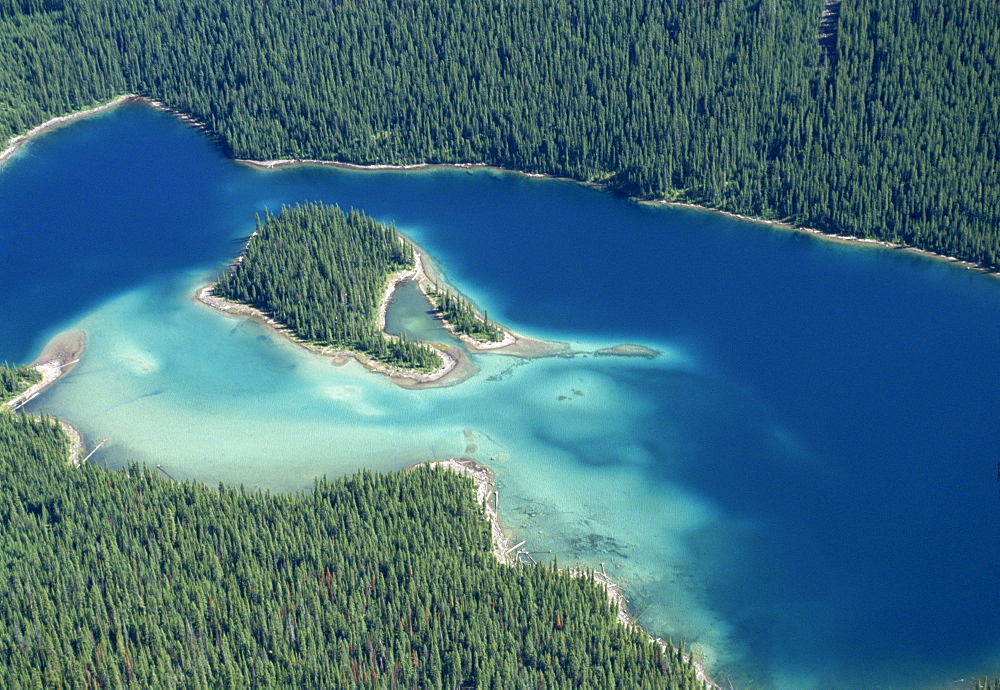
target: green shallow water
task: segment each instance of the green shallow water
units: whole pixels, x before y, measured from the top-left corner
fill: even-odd
[[[494,468],[505,525],[539,557],[601,568],[624,585],[633,612],[655,634],[687,639],[719,678],[768,687],[919,687],[1000,670],[1000,600],[995,585],[1000,508],[995,475],[996,390],[1000,389],[1000,285],[990,279],[902,253],[838,245],[706,213],[644,206],[577,185],[486,170],[366,172],[309,166],[261,172],[227,161],[200,134],[149,108],[125,107],[39,137],[0,170],[0,299],[4,314],[0,358],[28,361],[48,336],[71,326],[88,332],[88,350],[76,369],[32,406],[74,422],[92,444],[108,438],[91,462],[159,464],[170,476],[283,490],[306,489],[314,478],[464,455]],[[338,203],[395,223],[436,258],[451,281],[503,323],[529,335],[565,341],[581,355],[528,360],[501,355],[470,355],[480,372],[459,386],[406,391],[352,363],[339,367],[284,340],[257,322],[226,317],[195,302],[192,295],[233,257],[261,211],[305,201]],[[417,294],[403,292],[389,316],[389,327],[440,337]],[[590,351],[626,342],[657,348],[654,360],[591,356]]]

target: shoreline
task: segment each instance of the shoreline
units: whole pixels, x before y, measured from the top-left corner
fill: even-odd
[[[42,375],[42,379],[5,404],[13,411],[17,411],[40,394],[63,376],[71,371],[79,361],[86,346],[86,333],[78,330],[71,330],[57,334],[45,346],[37,358],[29,365]]]
[[[903,250],[952,264],[994,277],[1000,277],[1000,271],[978,264],[930,251],[880,240],[833,234],[780,221],[762,219],[695,204],[628,197],[632,201],[639,203],[661,204],[723,214],[736,219],[774,226],[789,231],[802,232],[825,240],[892,249]],[[603,184],[535,173],[528,173],[479,163],[388,165],[362,165],[332,161],[304,160],[292,160],[264,162],[234,159],[238,162],[268,170],[281,167],[303,164],[318,164],[357,170],[390,171],[420,170],[437,168],[487,168],[528,177],[564,180],[611,191]],[[38,135],[74,120],[93,115],[130,102],[142,102],[167,112],[188,124],[209,132],[207,126],[158,102],[140,96],[126,95],[117,97],[106,104],[49,120],[26,133],[12,138],[8,147],[0,155],[0,170],[7,160],[11,159],[22,145]],[[286,337],[308,349],[312,348],[288,334],[280,325],[258,312],[260,320],[269,325]],[[362,359],[355,353],[342,351],[333,353],[319,352],[333,357],[335,365],[343,355],[343,363],[352,358]],[[414,388],[429,384],[435,384],[437,380],[446,378],[451,370],[444,372],[436,379],[429,381],[416,381]],[[607,579],[606,587],[611,597],[611,586],[618,590],[618,595],[624,599],[617,585]],[[219,309],[201,299],[202,288],[196,298],[224,313],[230,313],[229,308]],[[395,286],[391,283],[383,297],[390,299]],[[43,387],[48,387],[69,370],[62,371]],[[521,356],[530,356],[508,351],[500,353]],[[384,311],[388,304],[386,300],[386,306],[379,309],[384,322]],[[386,372],[397,385],[401,385],[391,373]],[[35,392],[33,396],[39,394],[44,388]],[[226,302],[235,307],[243,306]],[[457,361],[451,369],[458,366]],[[516,343],[504,347],[513,347]]]
[[[0,152],[0,166],[13,157],[20,147],[38,135],[67,123],[103,112],[128,102],[134,102],[140,98],[130,94],[117,96],[109,102],[91,108],[52,118],[35,127],[23,134],[14,136],[9,140],[6,148]]]
[[[318,346],[300,338],[284,325],[257,309],[249,306],[229,301],[210,294],[216,283],[214,282],[199,288],[193,299],[223,314],[237,318],[248,317],[259,321],[287,340],[313,353],[330,358],[333,365],[340,366],[353,359],[359,362],[369,371],[386,375],[395,384],[404,388],[438,387],[455,384],[470,377],[475,371],[469,369],[472,365],[457,352],[448,352],[445,347],[424,343],[441,357],[442,366],[428,373],[393,368],[366,355],[352,350]],[[387,292],[390,297],[395,284],[391,278]],[[382,331],[387,338],[395,337]]]
[[[72,370],[79,361],[86,347],[86,333],[78,330],[71,330],[57,334],[46,344],[41,354],[29,365],[42,375],[42,380],[34,385],[3,405],[13,412],[17,412],[66,374]],[[77,467],[82,464],[86,447],[81,433],[71,423],[59,418],[54,418],[65,434],[69,442],[68,457],[69,463]]]
[[[82,435],[77,428],[68,422],[60,418],[56,418],[57,421],[69,440],[70,445],[69,454],[69,463],[75,467],[79,467],[83,464],[85,457],[86,446]]]
[[[334,365],[342,365],[354,358],[370,371],[385,375],[399,387],[410,389],[452,386],[471,378],[478,370],[461,349],[442,343],[421,342],[439,355],[443,365],[432,371],[426,373],[392,367],[362,353],[351,350],[322,347],[304,340],[295,334],[286,326],[254,307],[229,301],[210,294],[217,283],[213,282],[198,289],[193,297],[196,301],[229,316],[254,318],[290,341],[314,353],[331,358]],[[421,248],[400,233],[400,240],[410,245],[414,254],[414,266],[390,275],[377,308],[376,327],[386,337],[392,339],[397,337],[385,332],[386,314],[393,295],[399,284],[406,280],[414,281],[425,297],[433,284],[428,270],[435,271],[435,279],[439,279],[441,273]],[[563,343],[551,343],[518,335],[503,327],[504,339],[498,343],[483,344],[467,336],[457,333],[451,323],[439,318],[446,329],[473,351],[497,353],[529,358],[549,356],[567,351],[569,346]],[[242,258],[242,251],[231,264],[237,264]]]
[[[419,466],[440,467],[472,478],[476,486],[476,501],[482,508],[490,524],[493,556],[502,564],[512,567],[523,564],[519,558],[521,551],[514,551],[525,544],[524,540],[512,546],[504,530],[496,505],[493,476],[489,468],[470,458],[457,457],[442,461],[429,461],[415,464],[405,469],[412,469]],[[667,642],[648,633],[632,618],[627,609],[627,601],[620,586],[604,573],[571,568],[566,571],[573,577],[589,578],[605,589],[610,605],[616,607],[618,622],[628,630],[644,634],[665,653],[671,649]],[[697,679],[709,690],[723,690],[710,679],[703,664],[688,651],[684,658],[695,666]]]
[[[735,219],[774,226],[788,231],[801,232],[824,240],[904,251],[951,264],[1000,279],[1000,268],[993,269],[978,263],[909,245],[899,244],[883,240],[830,233],[816,229],[792,224],[784,221],[764,219],[693,203],[655,199],[647,199],[626,195],[632,203],[664,205],[721,214]],[[368,171],[409,171],[441,169],[477,169],[492,170],[531,178],[564,181],[614,193],[619,192],[601,183],[542,173],[530,173],[519,170],[481,163],[424,163],[401,165],[377,164],[368,165],[313,159],[279,159],[263,161],[247,159],[233,159],[239,163],[265,170],[300,165],[316,165],[336,167],[349,170]]]
[[[663,205],[722,214],[732,218],[773,226],[790,231],[806,233],[811,236],[831,241],[878,247],[909,252],[964,268],[996,278],[1000,278],[1000,268],[994,269],[975,262],[908,245],[898,244],[883,240],[830,233],[781,221],[764,219],[692,203],[626,196],[633,203]],[[314,159],[276,159],[263,161],[250,159],[231,158],[234,162],[265,170],[298,165],[317,165],[337,167],[349,170],[372,171],[404,171],[441,169],[488,169],[532,178],[565,181],[615,193],[616,191],[601,183],[542,173],[534,173],[477,162],[453,163],[422,163],[398,165],[384,164],[367,165],[346,162]],[[99,113],[127,103],[142,103],[170,114],[213,137],[219,136],[204,123],[153,98],[136,94],[124,94],[116,97],[104,104],[50,119],[23,134],[12,137],[0,155],[0,168],[25,143],[36,136],[63,124]]]
[[[458,457],[440,461],[429,461],[415,464],[405,469],[411,469],[424,465],[441,468],[471,477],[476,484],[476,501],[483,509],[486,516],[490,523],[492,548],[493,554],[501,564],[513,566],[517,564],[517,556],[510,556],[513,549],[505,532],[496,506],[493,476],[489,468],[470,458]]]
[[[981,264],[909,245],[899,244],[883,240],[830,233],[813,228],[795,225],[784,221],[763,219],[705,206],[683,202],[634,198],[628,197],[637,203],[663,205],[714,213],[745,221],[772,226],[785,231],[802,233],[830,242],[881,248],[906,252],[943,262],[989,276],[1000,279],[1000,269],[992,269]]]
[[[527,358],[534,358],[560,354],[569,350],[569,344],[535,339],[519,334],[499,324],[496,325],[504,332],[504,338],[500,341],[484,343],[464,334],[458,333],[452,324],[437,314],[436,317],[444,328],[454,337],[459,340],[474,352],[502,354]],[[406,236],[399,236],[413,248],[417,267],[412,276],[406,279],[415,281],[418,288],[433,307],[435,303],[428,293],[433,289],[445,285],[457,293],[462,294],[444,279],[443,273],[427,252]],[[384,327],[385,311],[379,311],[380,324]],[[388,299],[383,303],[388,307]],[[386,295],[391,298],[391,294]]]

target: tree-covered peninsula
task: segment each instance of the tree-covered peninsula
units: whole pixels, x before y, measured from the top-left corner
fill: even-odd
[[[0,142],[52,118],[132,92],[153,98],[206,124],[232,156],[256,159],[316,158],[366,163],[478,162],[596,182],[637,197],[688,202],[837,233],[912,245],[996,267],[1000,264],[1000,19],[995,0],[812,0],[520,0],[274,0],[264,3],[242,0],[0,0]]]
[[[312,490],[295,496],[171,482],[136,466],[117,472],[67,463],[68,440],[56,422],[0,411],[0,567],[5,585],[0,610],[0,687],[458,687],[699,688],[694,668],[677,648],[664,651],[641,633],[618,624],[604,590],[593,581],[544,567],[517,568],[500,564],[491,553],[490,530],[467,477],[426,467],[407,472],[318,481]]]
[[[294,336],[322,348],[346,349],[360,352],[396,368],[429,371],[443,365],[440,356],[430,348],[402,337],[386,336],[377,325],[381,299],[393,274],[414,267],[414,249],[400,238],[394,227],[382,224],[355,210],[345,214],[337,207],[309,204],[285,208],[276,216],[268,214],[263,222],[259,221],[241,256],[220,278],[213,289],[214,296],[253,307],[291,331]]]
[[[40,373],[32,367],[27,365],[13,366],[0,362],[0,405],[13,399],[32,385],[41,381],[42,377]]]
[[[487,343],[498,343],[502,341],[505,335],[504,330],[489,319],[488,313],[480,316],[472,304],[461,295],[436,285],[434,288],[428,291],[428,296],[434,305],[437,313],[457,334],[467,336],[478,342]]]

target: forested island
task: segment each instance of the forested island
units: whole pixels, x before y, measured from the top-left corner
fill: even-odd
[[[553,567],[516,568],[499,563],[491,552],[490,528],[467,477],[427,466],[390,474],[363,473],[347,479],[318,481],[309,493],[285,495],[171,482],[135,465],[118,472],[67,463],[68,441],[57,421],[0,411],[0,485],[4,487],[0,518],[0,553],[6,588],[0,603],[0,685],[14,688],[42,683],[78,687],[250,686],[261,687],[492,687],[703,688],[684,649],[658,645],[642,632],[620,625],[603,588],[588,577],[574,577]]]
[[[995,57],[1000,51],[1000,20],[993,0],[812,2],[733,0],[517,2],[275,0],[262,5],[244,0],[168,0],[153,4],[115,0],[0,0],[0,141],[25,132],[46,120],[132,93],[149,97],[204,124],[231,156],[250,159],[324,159],[366,164],[480,163],[595,182],[636,197],[690,203],[839,234],[888,241],[957,257],[995,269],[1000,261],[1000,84]]]
[[[444,366],[440,354],[425,345],[383,333],[378,324],[380,307],[384,309],[383,296],[395,273],[415,270],[414,248],[400,238],[395,228],[379,223],[355,209],[346,214],[337,207],[311,204],[282,209],[276,217],[268,213],[263,223],[258,219],[256,228],[239,258],[219,279],[211,291],[214,296],[250,306],[289,331],[289,335],[324,350],[352,350],[395,368],[429,372]]]

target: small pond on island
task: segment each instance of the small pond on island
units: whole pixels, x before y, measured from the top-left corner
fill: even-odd
[[[540,559],[602,568],[623,586],[640,623],[659,636],[686,639],[720,681],[788,688],[935,685],[1000,670],[1000,485],[997,480],[1000,373],[1000,280],[910,253],[837,243],[703,211],[639,204],[590,187],[486,169],[363,171],[311,165],[262,171],[224,159],[205,135],[150,107],[129,104],[38,136],[0,169],[0,359],[27,363],[53,334],[74,327],[89,333],[82,363],[31,406],[76,424],[91,445],[110,439],[90,460],[113,468],[131,460],[161,465],[175,477],[285,490],[305,489],[315,477],[465,455],[491,466],[499,482],[499,508],[507,527]],[[257,322],[227,318],[193,301],[192,296],[233,258],[264,210],[307,201],[336,203],[393,223],[432,255],[450,281],[499,322],[529,336],[569,343],[577,355],[528,360],[496,354],[471,356],[480,372],[458,386],[406,391],[352,363],[338,367],[280,339]],[[392,328],[429,329],[418,295],[401,294],[388,318]],[[656,359],[596,356],[592,352],[626,342],[659,350]]]

